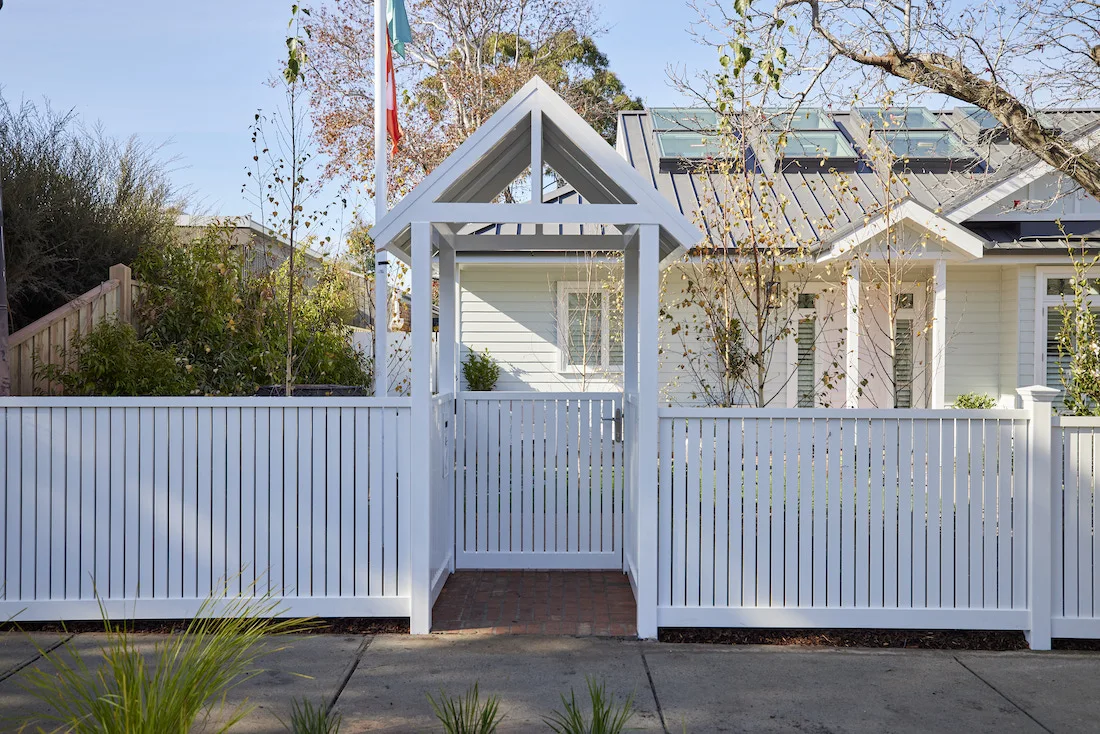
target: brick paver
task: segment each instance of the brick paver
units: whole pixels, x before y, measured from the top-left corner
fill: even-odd
[[[629,582],[623,573],[611,571],[473,571],[457,571],[446,583],[433,609],[433,632],[472,632],[498,634],[551,634],[593,636],[636,636],[636,607]]]

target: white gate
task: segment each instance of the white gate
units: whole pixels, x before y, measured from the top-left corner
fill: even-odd
[[[622,569],[622,494],[624,490],[621,397],[619,393],[468,393],[461,393],[457,403],[457,440],[455,483],[455,535],[457,568]]]

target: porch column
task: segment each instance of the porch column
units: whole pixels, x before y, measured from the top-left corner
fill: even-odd
[[[457,317],[457,285],[456,254],[454,248],[441,237],[438,257],[439,267],[439,318],[438,347],[438,392],[441,394],[456,393]]]
[[[859,370],[859,320],[860,298],[860,265],[857,259],[851,266],[846,286],[846,298],[845,347],[846,357],[845,370],[846,400],[845,404],[847,408],[857,408],[859,400],[860,377]]]
[[[410,633],[415,634],[428,634],[431,627],[431,604],[429,550],[431,533],[430,490],[430,469],[433,463],[427,438],[432,430],[430,413],[431,391],[431,346],[432,324],[431,301],[431,223],[415,221],[411,226],[412,265],[410,274],[411,296],[411,358],[412,362],[410,440],[416,440],[423,449],[412,453],[408,465],[410,480],[406,487],[402,504],[408,518],[409,578],[410,586]]]
[[[386,397],[388,390],[388,356],[389,292],[387,274],[387,264],[388,253],[384,250],[376,250],[374,296],[374,397]]]
[[[623,286],[623,320],[624,330],[623,341],[624,349],[623,386],[624,394],[637,394],[638,360],[638,270],[639,256],[634,242],[638,235],[625,235]]]
[[[637,610],[637,631],[640,638],[652,639],[657,637],[657,594],[658,560],[657,548],[658,526],[657,460],[658,452],[658,395],[659,229],[657,225],[641,225],[638,237],[638,268],[637,289],[638,297],[637,360],[638,397],[636,446],[638,459],[637,472],[638,502],[637,511],[638,587],[636,596]]]
[[[946,311],[947,285],[946,262],[943,258],[935,262],[934,273],[934,296],[933,319],[931,330],[932,367],[930,405],[934,409],[943,409],[945,404],[945,357],[947,316]]]

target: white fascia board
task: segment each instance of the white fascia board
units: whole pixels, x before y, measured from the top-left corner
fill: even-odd
[[[852,251],[886,231],[888,227],[899,225],[904,222],[910,222],[940,238],[939,242],[948,249],[968,259],[978,259],[984,256],[985,241],[959,224],[950,220],[911,200],[906,200],[892,210],[889,215],[883,214],[874,218],[864,226],[835,241],[828,252],[818,257],[818,262],[825,262],[836,259]],[[938,259],[929,255],[928,259]]]

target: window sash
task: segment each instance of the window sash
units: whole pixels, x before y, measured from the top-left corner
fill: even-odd
[[[559,347],[562,355],[562,369],[569,370],[596,369],[620,369],[624,362],[623,315],[617,311],[612,315],[611,294],[595,287],[582,284],[560,285],[559,328],[561,335]]]

